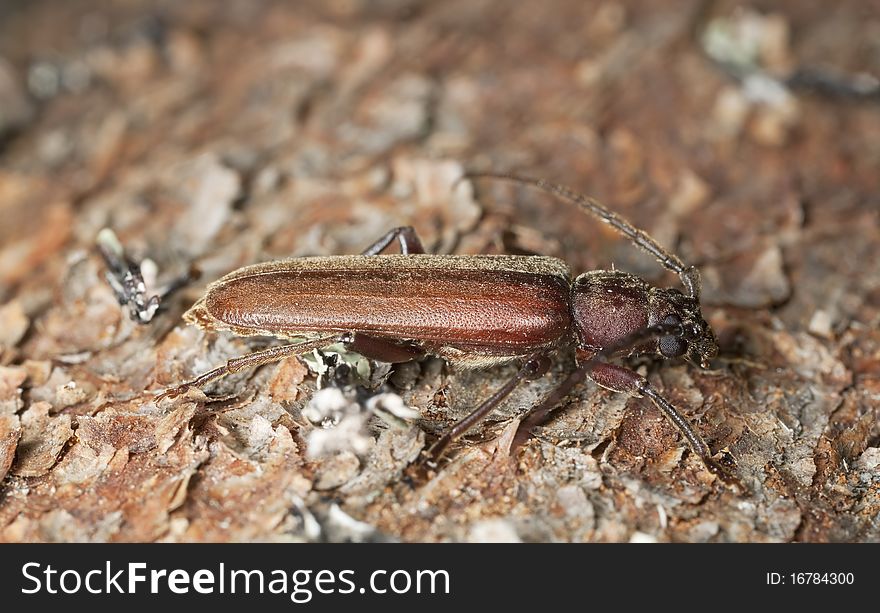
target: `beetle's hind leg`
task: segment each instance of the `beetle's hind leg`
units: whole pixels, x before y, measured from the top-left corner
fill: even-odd
[[[183,394],[192,388],[200,388],[210,382],[223,377],[243,370],[278,361],[290,356],[301,355],[313,350],[344,340],[348,335],[333,334],[320,337],[299,343],[293,343],[274,347],[231,359],[224,365],[207,372],[174,388],[168,389],[157,396],[157,402],[165,398],[173,398]]]
[[[394,228],[380,238],[374,243],[362,252],[362,255],[378,255],[388,247],[396,240],[399,240],[400,252],[405,255],[412,254],[424,254],[425,250],[421,241],[413,226],[403,226]]]
[[[396,342],[378,337],[360,333],[354,333],[347,336],[343,341],[348,349],[373,360],[395,364],[407,362],[424,357],[425,353],[424,349],[415,344],[403,342]]]

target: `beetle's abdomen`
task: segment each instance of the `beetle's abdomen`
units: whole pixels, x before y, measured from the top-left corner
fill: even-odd
[[[472,256],[392,255],[388,256],[341,256],[329,258],[301,258],[240,269],[210,286],[204,300],[193,308],[235,330],[246,329],[263,333],[290,334],[306,331],[354,331],[382,337],[424,341],[427,346],[483,349],[491,353],[512,355],[551,345],[570,328],[568,300],[569,284],[567,269],[562,262],[549,258],[502,256]],[[191,318],[206,323],[196,312]]]

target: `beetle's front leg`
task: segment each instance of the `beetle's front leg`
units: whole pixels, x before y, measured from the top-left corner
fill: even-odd
[[[736,464],[728,452],[721,452],[716,460],[709,447],[684,416],[668,401],[656,391],[644,377],[628,368],[610,363],[597,361],[592,357],[580,366],[539,405],[531,410],[523,419],[514,439],[511,451],[515,451],[520,446],[530,437],[532,429],[546,421],[551,413],[576,385],[588,376],[601,386],[616,391],[639,397],[646,396],[666,415],[688,442],[689,447],[700,457],[706,467],[724,482],[739,489],[744,490],[742,483],[731,471]]]
[[[378,255],[383,251],[395,240],[399,241],[401,254],[424,254],[425,250],[421,241],[415,230],[412,226],[395,227],[385,234],[369,247],[362,252],[362,255]]]
[[[686,418],[679,413],[672,404],[667,401],[652,388],[646,378],[625,367],[609,363],[598,363],[590,370],[589,375],[594,381],[603,387],[616,391],[639,397],[648,396],[655,404],[672,422],[685,438],[693,451],[703,459],[711,457],[710,449],[703,439],[693,428]]]
[[[609,389],[639,397],[646,396],[665,414],[686,440],[690,448],[703,462],[707,468],[727,484],[742,487],[738,479],[730,472],[735,463],[732,457],[725,451],[720,453],[717,459],[713,456],[709,447],[704,440],[685,417],[667,400],[652,387],[645,377],[625,367],[609,363],[601,362],[592,367],[589,372],[589,376],[600,385]]]

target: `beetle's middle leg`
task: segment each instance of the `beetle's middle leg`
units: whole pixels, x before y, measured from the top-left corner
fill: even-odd
[[[166,390],[157,396],[157,402],[165,398],[173,398],[185,393],[192,388],[199,388],[212,381],[248,368],[254,368],[258,366],[278,361],[290,356],[301,355],[313,350],[344,340],[348,335],[333,334],[323,336],[303,342],[278,346],[231,359],[224,365],[207,372],[174,388]]]
[[[400,252],[403,254],[424,254],[425,250],[421,241],[413,226],[403,226],[394,228],[381,237],[374,243],[362,252],[362,255],[378,255],[388,247],[393,241],[398,240],[400,245]]]
[[[435,463],[450,445],[483,420],[513,391],[520,382],[541,377],[548,371],[551,364],[547,354],[536,354],[528,358],[516,374],[491,396],[484,401],[472,412],[457,422],[441,436],[427,452],[419,464]]]

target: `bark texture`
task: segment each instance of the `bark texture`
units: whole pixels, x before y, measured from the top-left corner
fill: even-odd
[[[0,12],[0,535],[3,541],[449,540],[670,541],[880,541],[880,109],[877,5],[856,0],[761,3],[761,10],[726,2],[494,2],[485,0],[300,2],[4,2]],[[548,377],[523,386],[459,446],[430,482],[414,489],[402,473],[427,442],[503,384],[517,365],[458,371],[433,358],[392,368],[341,352],[292,359],[228,377],[200,392],[157,404],[154,393],[267,343],[226,334],[206,334],[180,319],[208,283],[241,266],[283,257],[358,253],[393,226],[414,225],[431,252],[541,254],[564,258],[576,272],[616,267],[669,286],[676,281],[601,224],[534,190],[486,181],[456,183],[463,169],[519,172],[560,182],[599,198],[704,271],[704,313],[718,334],[721,353],[708,371],[672,361],[635,364],[696,426],[715,450],[728,447],[750,492],[733,493],[705,470],[653,405],[582,384],[514,460],[506,453],[518,421],[572,367],[572,351],[561,350]],[[101,229],[110,228],[142,268],[148,291],[196,266],[203,276],[172,296],[147,326],[135,323],[117,302],[94,244]]]

